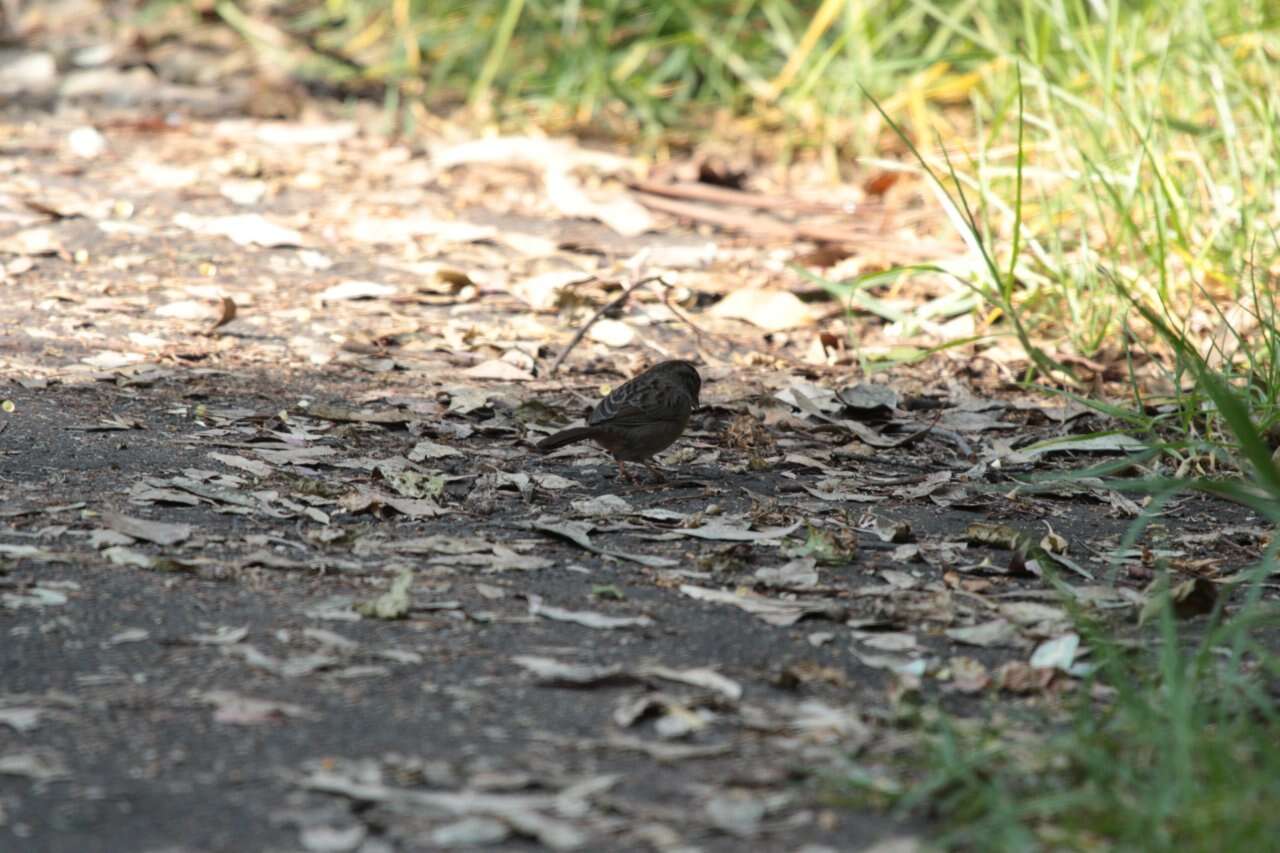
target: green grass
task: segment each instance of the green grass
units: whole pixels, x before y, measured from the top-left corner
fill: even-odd
[[[936,839],[946,849],[1017,850],[1045,849],[1188,850],[1270,850],[1280,830],[1280,721],[1275,692],[1280,684],[1280,663],[1253,635],[1260,622],[1280,630],[1280,613],[1256,605],[1195,640],[1183,635],[1169,610],[1164,610],[1154,633],[1136,648],[1118,643],[1109,629],[1094,627],[1084,635],[1099,666],[1092,681],[1079,687],[1061,715],[1006,710],[999,727],[946,719],[927,736],[931,747],[916,756],[915,781],[897,803],[898,812],[932,819],[940,829]]]
[[[1077,609],[1076,616],[1097,668],[1070,698],[1063,715],[1005,708],[998,726],[939,715],[898,801],[898,813],[932,819],[938,844],[947,849],[1268,850],[1280,832],[1280,655],[1280,608],[1262,599],[1263,582],[1280,573],[1280,542],[1273,540],[1258,564],[1225,587],[1211,615],[1185,628],[1170,598],[1171,576],[1163,574],[1142,617],[1155,616],[1158,634],[1104,623]],[[1187,201],[1173,192],[1145,135],[1131,193],[1120,193],[1100,169],[1087,172],[1104,191],[1094,221],[1120,224],[1096,252],[1095,281],[1110,287],[1106,315],[1119,317],[1130,376],[1128,401],[1112,402],[1077,397],[1152,440],[1160,461],[1144,479],[1112,484],[1149,492],[1157,499],[1126,537],[1126,546],[1139,538],[1167,498],[1195,489],[1247,504],[1274,527],[1280,524],[1280,468],[1277,464],[1276,354],[1279,341],[1273,278],[1251,261],[1258,241],[1244,234],[1242,221],[1218,231],[1234,239],[1198,261],[1203,269],[1250,254],[1248,287],[1214,290],[1195,277],[1192,226],[1176,210]],[[990,192],[969,182],[944,153],[939,169],[885,110],[881,113],[937,186],[982,263],[965,284],[1006,315],[1039,375],[1052,379],[1070,371],[1041,348],[1030,328],[1037,320],[1019,289],[1024,215],[1027,114],[1020,94],[1015,120],[1018,129],[1009,227],[994,230],[978,213]],[[1154,234],[1143,230],[1134,205],[1156,212]],[[1060,244],[1047,269],[1064,269],[1071,257]],[[1197,309],[1213,320],[1211,335],[1192,320]],[[1157,406],[1149,399],[1152,386],[1168,389]],[[1081,294],[1058,283],[1065,302]],[[1134,367],[1140,360],[1154,368],[1141,377]],[[1227,310],[1219,303],[1223,295],[1235,299]]]

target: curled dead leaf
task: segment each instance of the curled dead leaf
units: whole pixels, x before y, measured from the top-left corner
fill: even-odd
[[[1139,615],[1139,625],[1144,624],[1157,616],[1166,603],[1172,607],[1174,615],[1181,620],[1209,614],[1214,610],[1218,597],[1217,587],[1205,578],[1197,577],[1182,582],[1171,588],[1166,595],[1160,594],[1163,580],[1157,580],[1146,591],[1148,598]]]
[[[236,318],[237,314],[237,306],[233,299],[224,295],[219,300],[219,315],[214,321],[208,330],[213,331],[227,324]]]

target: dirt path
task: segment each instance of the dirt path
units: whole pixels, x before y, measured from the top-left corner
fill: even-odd
[[[0,126],[0,400],[0,848],[16,850],[431,850],[485,843],[494,849],[853,850],[924,829],[868,810],[848,776],[893,784],[915,735],[901,720],[922,704],[983,717],[1012,702],[1047,703],[1075,688],[1088,658],[1044,572],[1058,572],[1084,606],[1131,620],[1152,575],[1149,551],[1127,551],[1113,586],[1109,568],[1138,504],[1091,481],[1028,489],[1020,480],[1094,457],[1025,450],[1035,441],[1099,428],[1091,414],[950,382],[979,363],[898,372],[893,383],[862,384],[848,357],[804,366],[815,345],[845,334],[829,304],[779,303],[762,314],[807,310],[811,316],[770,333],[712,308],[727,292],[790,281],[770,247],[655,222],[655,229],[627,235],[631,207],[613,227],[566,216],[529,141],[497,154],[447,145],[426,153],[390,144],[345,122],[282,123],[223,117],[168,122],[143,90],[131,104],[55,100],[56,110],[12,106]],[[600,391],[663,355],[700,358],[706,382],[703,411],[667,460],[669,484],[620,484],[604,454],[584,446],[543,459],[527,443],[580,415]],[[1184,498],[1143,538],[1187,578],[1221,579],[1256,555],[1259,522],[1235,507]],[[624,266],[674,282],[675,310],[651,287],[607,317],[552,378],[547,369],[589,315],[616,296]],[[1052,531],[1070,547],[1061,558],[1000,546],[1013,530],[1036,543]]]

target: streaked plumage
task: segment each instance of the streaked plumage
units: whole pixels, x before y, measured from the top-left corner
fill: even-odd
[[[546,438],[537,444],[537,449],[544,453],[574,442],[591,439],[608,451],[618,463],[624,477],[630,478],[623,463],[630,461],[641,462],[653,470],[648,460],[655,454],[670,446],[685,430],[692,411],[698,404],[702,380],[693,364],[680,360],[671,360],[657,364],[617,388],[597,404],[589,415],[586,426],[567,429]]]

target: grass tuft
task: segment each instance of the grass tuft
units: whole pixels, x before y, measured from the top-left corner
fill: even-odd
[[[1112,629],[1096,626],[1083,633],[1099,666],[1090,680],[1074,692],[1065,715],[1032,715],[994,725],[973,725],[947,718],[932,732],[919,779],[896,803],[900,813],[929,817],[943,828],[937,840],[946,848],[1012,850],[1043,849],[1268,850],[1280,827],[1280,725],[1275,692],[1280,685],[1280,664],[1254,636],[1259,627],[1280,628],[1280,612],[1257,605],[1194,640],[1179,627],[1171,605],[1162,607],[1156,635],[1139,644],[1118,642]]]

